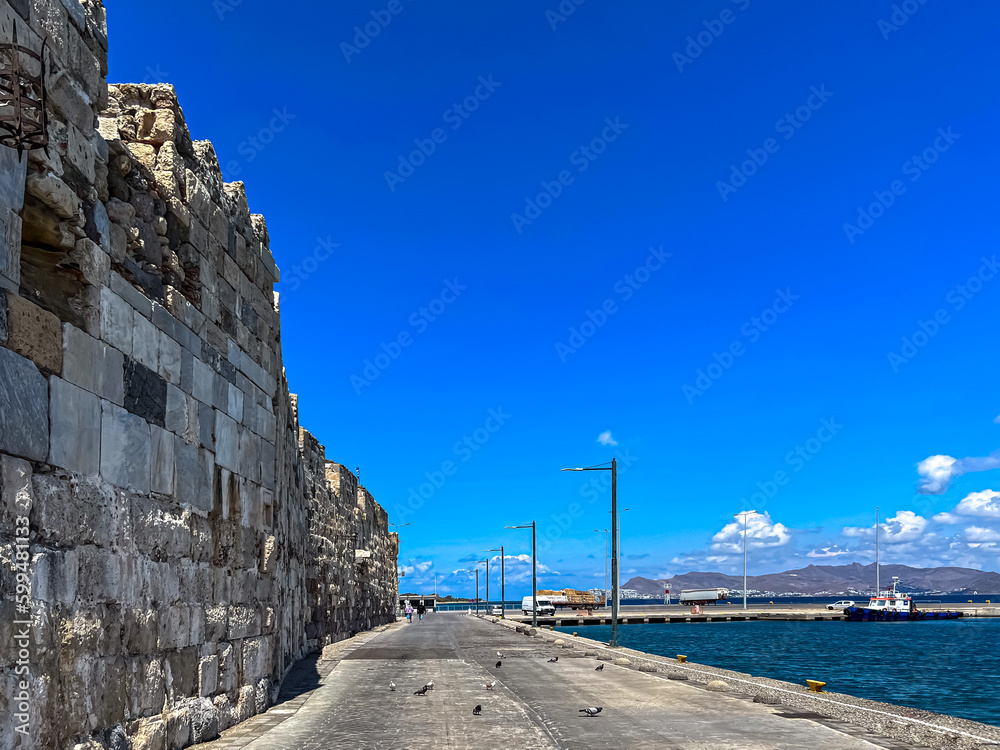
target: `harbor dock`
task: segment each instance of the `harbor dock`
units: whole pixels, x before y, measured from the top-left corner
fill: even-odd
[[[674,666],[627,649],[611,650],[595,642],[504,621],[437,612],[411,623],[399,622],[327,647],[321,657],[301,661],[288,676],[278,703],[265,713],[225,731],[220,739],[197,747],[204,750],[275,750],[345,748],[587,748],[717,748],[748,749],[817,747],[848,750],[928,747],[973,748],[1000,739],[1000,729],[920,711],[935,722],[908,719],[912,710],[840,696],[834,710],[827,710],[830,698],[808,695],[805,687],[763,680],[746,689],[754,678],[695,665]],[[592,718],[579,709],[600,706],[602,711]],[[432,680],[435,685],[423,695],[413,694]],[[860,714],[875,714],[874,724]]]

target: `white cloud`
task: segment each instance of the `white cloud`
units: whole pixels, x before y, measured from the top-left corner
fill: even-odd
[[[598,436],[597,440],[601,445],[608,446],[617,446],[618,442],[612,438],[612,434],[610,430],[603,432]]]
[[[965,529],[966,538],[971,542],[979,543],[988,542],[996,542],[1000,541],[1000,531],[976,526],[971,526]]]
[[[959,515],[995,518],[1000,518],[1000,493],[992,490],[985,490],[978,492],[972,492],[960,501],[953,512]]]
[[[1000,468],[1000,450],[985,457],[969,457],[958,459],[945,455],[933,455],[920,462],[916,468],[921,478],[918,485],[918,493],[923,494],[941,494],[948,489],[952,480],[966,473],[985,471]]]
[[[881,525],[880,540],[887,544],[898,544],[912,542],[920,538],[928,524],[928,520],[912,511],[898,511],[895,517],[886,519]],[[842,532],[848,537],[875,538],[875,524],[870,527],[845,527]]]
[[[943,512],[935,515],[932,520],[938,524],[951,525],[961,523],[961,518],[951,513]]]
[[[833,558],[845,555],[854,554],[851,550],[846,548],[842,548],[837,545],[833,545],[809,551],[806,556],[812,558]]]
[[[955,468],[957,461],[954,457],[942,455],[934,455],[925,459],[918,464],[917,469],[920,479],[918,490],[920,494],[939,494],[947,490],[952,478],[962,472]]]
[[[768,512],[747,516],[746,525],[747,545],[748,549],[759,549],[786,546],[791,540],[791,535],[788,528],[784,524],[772,522]],[[713,536],[711,549],[715,551],[732,552],[741,552],[743,548],[744,524],[742,519],[737,519],[727,524]]]

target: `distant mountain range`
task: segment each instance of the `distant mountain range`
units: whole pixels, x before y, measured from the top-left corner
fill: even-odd
[[[842,595],[871,591],[875,585],[875,565],[854,564],[837,566],[811,565],[800,569],[766,575],[748,576],[747,590],[779,595],[789,593],[804,595]],[[900,590],[909,592],[949,594],[991,594],[1000,593],[1000,573],[957,567],[922,568],[882,564],[880,568],[880,580],[883,586],[891,584],[893,575],[900,578]],[[743,577],[715,572],[691,572],[675,576],[669,581],[635,576],[622,586],[642,593],[661,596],[669,583],[672,596],[685,589],[709,588],[716,587],[743,590]]]

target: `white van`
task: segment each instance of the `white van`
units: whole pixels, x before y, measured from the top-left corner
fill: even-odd
[[[540,616],[553,616],[555,613],[555,606],[551,600],[543,597],[536,597],[538,606],[537,614]],[[529,595],[523,598],[522,603],[522,611],[525,616],[531,614],[534,608],[533,603],[533,597]]]

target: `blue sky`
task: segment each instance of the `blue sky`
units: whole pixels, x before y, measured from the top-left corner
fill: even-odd
[[[989,1],[853,4],[713,0],[687,3],[513,2],[483,6],[415,1],[302,3],[286,14],[263,0],[177,0],[168,12],[153,4],[108,0],[111,81],[166,81],[176,85],[193,138],[213,140],[227,180],[245,180],[252,211],[266,215],[281,282],[284,360],[303,424],[326,446],[328,457],[361,470],[362,480],[402,528],[403,589],[468,593],[474,560],[505,543],[510,598],[529,588],[530,533],[502,529],[534,518],[539,523],[541,586],[601,586],[610,492],[588,482],[603,475],[559,473],[561,467],[621,461],[623,578],[743,568],[734,513],[751,507],[750,573],[807,565],[872,560],[875,506],[883,511],[884,562],[1000,568],[1000,514],[997,399],[997,196],[1000,51],[992,38],[1000,7]]]

